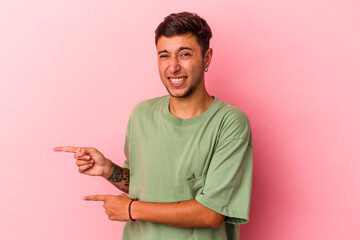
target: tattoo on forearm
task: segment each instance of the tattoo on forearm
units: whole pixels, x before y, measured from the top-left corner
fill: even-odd
[[[124,178],[123,178],[125,182],[125,186],[129,187],[127,186],[129,186],[130,178],[129,173],[129,169],[125,168],[123,168]]]
[[[114,165],[114,169],[111,175],[108,179],[109,181],[114,182],[123,182],[124,180],[124,185],[127,186],[129,186],[129,169],[120,167],[115,164]]]

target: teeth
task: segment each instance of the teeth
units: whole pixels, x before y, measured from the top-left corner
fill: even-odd
[[[177,84],[182,83],[185,79],[185,77],[181,78],[170,78],[171,82],[175,84]]]

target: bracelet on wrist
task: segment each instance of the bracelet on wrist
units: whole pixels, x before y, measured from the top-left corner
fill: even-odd
[[[131,206],[134,201],[138,201],[140,199],[136,198],[132,198],[129,204],[128,209],[129,219],[132,221],[136,221],[136,219],[133,219],[131,213]]]

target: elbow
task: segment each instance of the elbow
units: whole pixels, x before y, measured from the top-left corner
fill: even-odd
[[[203,227],[216,229],[220,227],[222,224],[224,220],[225,216],[219,213],[204,206],[199,203],[199,206],[201,206],[201,211],[199,215],[198,213],[198,219],[199,219],[201,223],[199,227]]]
[[[215,224],[210,226],[210,228],[215,229],[219,228],[221,224],[222,223],[218,224]]]
[[[210,227],[214,229],[216,229],[220,227],[223,221],[224,220],[219,221],[218,219],[217,221],[213,221]]]
[[[216,229],[220,227],[224,219],[224,216],[220,214],[216,213],[212,214],[212,216],[208,216],[206,219],[206,225],[205,223],[206,227],[207,227],[211,228]]]

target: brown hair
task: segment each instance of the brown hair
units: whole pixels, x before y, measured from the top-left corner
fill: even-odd
[[[206,21],[195,13],[181,12],[182,13],[170,14],[169,16],[165,17],[163,22],[161,22],[155,31],[155,43],[157,44],[158,40],[161,36],[170,37],[190,33],[196,36],[197,41],[200,46],[202,51],[202,55],[204,56],[206,52],[209,48],[209,43],[212,36],[212,33],[210,28]]]

